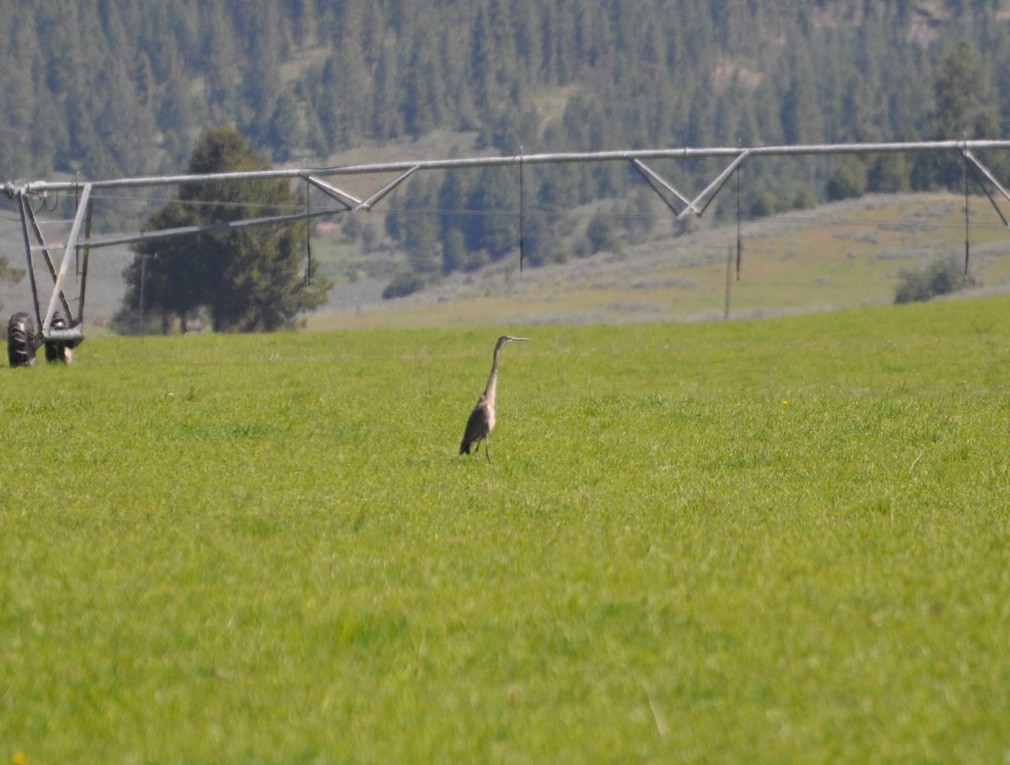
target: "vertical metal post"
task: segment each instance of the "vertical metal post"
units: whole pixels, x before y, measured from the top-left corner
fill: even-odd
[[[311,210],[310,203],[311,187],[306,179],[305,187],[306,201],[306,240],[307,262],[305,280],[306,286],[312,281],[312,261],[311,238],[312,229],[311,226]]]
[[[733,265],[733,250],[730,246],[727,250],[725,289],[724,320],[728,320],[730,316]]]
[[[742,251],[741,207],[740,184],[740,175],[741,169],[738,167],[736,171],[736,227],[737,231],[736,250],[736,278],[739,282],[741,269]]]

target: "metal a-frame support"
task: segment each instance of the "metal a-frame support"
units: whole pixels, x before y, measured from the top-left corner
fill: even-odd
[[[45,191],[26,185],[7,184],[5,190],[17,200],[32,295],[35,320],[40,328],[38,343],[57,341],[76,345],[83,340],[83,314],[88,262],[91,248],[132,244],[145,241],[191,235],[208,231],[229,230],[271,224],[285,223],[343,212],[368,211],[421,168],[416,164],[409,167],[365,199],[360,199],[324,180],[312,171],[297,173],[309,184],[341,204],[342,210],[325,209],[295,214],[269,216],[198,226],[189,226],[157,231],[92,238],[90,233],[92,181],[73,185],[73,190],[78,193],[77,207],[59,266],[55,265],[51,247],[46,241],[29,201],[30,197],[44,195]],[[81,252],[81,291],[78,310],[74,311],[63,289],[72,258]],[[40,288],[33,256],[37,251],[41,253],[53,283],[51,295],[44,305],[40,301]],[[58,307],[62,307],[68,326],[52,326]],[[249,175],[271,177],[269,173],[255,174],[233,173],[220,176],[227,180],[238,180]]]
[[[79,243],[82,225],[85,229],[85,241],[90,227],[91,206],[90,199],[92,184],[86,183],[82,186],[74,219],[59,268],[55,267],[50,251],[24,189],[16,191],[27,264],[32,292],[35,318],[40,328],[39,342],[58,341],[76,344],[83,340],[82,332],[84,297],[90,248]],[[81,298],[77,313],[73,311],[62,287],[71,262],[71,257],[78,254],[79,248],[83,249],[81,276]],[[32,254],[36,250],[41,251],[53,284],[51,295],[43,315],[39,298],[39,286],[36,276]],[[66,327],[53,327],[53,319],[57,309],[57,300],[65,312],[67,323]],[[32,244],[33,235],[38,244]]]
[[[678,218],[683,218],[691,214],[702,215],[734,172],[750,154],[750,150],[742,150],[714,180],[693,199],[689,199],[638,158],[632,159],[631,163],[651,186],[660,198]],[[671,195],[677,198],[684,206],[679,211],[667,195]]]
[[[639,157],[630,158],[630,162],[648,183],[668,208],[680,219],[690,215],[702,215],[728,180],[751,153],[763,153],[760,149],[745,149],[740,151],[722,172],[694,198],[690,199],[652,169]],[[1001,210],[995,195],[983,180],[988,181],[1005,201],[1010,203],[1010,192],[971,150],[968,140],[959,144],[955,142],[943,142],[943,148],[957,148],[964,158],[966,167],[972,170],[978,183],[1005,227],[1010,229],[1010,218]],[[918,150],[940,146],[937,144],[867,146],[865,150]],[[809,147],[809,153],[835,153],[850,148],[841,146]],[[965,255],[965,277],[968,277],[970,253],[966,230]],[[774,149],[765,153],[787,154],[792,152]],[[738,232],[738,275],[739,279],[739,262],[740,238]],[[671,196],[681,204],[680,208],[672,201]],[[966,197],[968,179],[965,175],[965,189]],[[987,142],[970,142],[984,146]],[[1004,149],[1006,142],[998,142]],[[739,199],[737,214],[739,227]],[[967,201],[965,211],[967,227]]]
[[[310,184],[342,204],[348,212],[357,212],[363,210],[368,211],[378,202],[405,181],[419,169],[420,165],[414,165],[383,186],[363,201],[348,193],[324,181],[312,174],[304,175],[305,180]]]
[[[854,153],[860,149],[867,152],[889,151],[918,151],[957,148],[975,173],[981,187],[1005,226],[1010,229],[1010,218],[1002,212],[993,193],[981,179],[987,180],[1006,201],[1010,204],[1010,192],[997,178],[994,173],[981,162],[969,146],[979,145],[983,147],[1007,148],[1007,141],[969,141],[959,142],[947,141],[915,144],[885,144],[816,146],[802,147],[768,147],[740,150],[725,169],[707,186],[693,198],[689,198],[645,163],[641,157],[627,156],[633,166],[649,184],[667,207],[680,219],[690,215],[702,215],[732,175],[747,158],[753,155],[786,156],[803,153],[818,154]],[[726,156],[730,150],[722,149],[708,152],[684,152],[684,156]]]

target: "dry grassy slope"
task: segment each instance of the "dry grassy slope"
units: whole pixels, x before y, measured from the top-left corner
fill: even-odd
[[[690,320],[722,317],[726,309],[727,264],[729,260],[730,314],[737,317],[826,310],[890,302],[902,272],[921,267],[940,257],[954,257],[963,262],[965,246],[963,203],[956,195],[932,194],[866,197],[742,223],[743,248],[739,279],[735,270],[736,228],[705,221],[692,233],[674,238],[670,225],[661,222],[650,242],[620,244],[619,250],[519,273],[517,255],[478,274],[458,274],[411,297],[390,301],[380,300],[382,280],[364,280],[334,288],[328,309],[310,318],[311,327],[500,325],[557,322],[579,323]],[[1004,290],[1010,282],[1010,236],[984,198],[972,199],[969,216],[970,269],[979,290]]]

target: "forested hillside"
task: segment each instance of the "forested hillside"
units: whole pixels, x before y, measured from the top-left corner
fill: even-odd
[[[1001,1],[823,0],[798,4],[764,0],[640,0],[442,0],[343,2],[327,0],[245,0],[241,3],[114,0],[44,3],[2,0],[0,167],[5,178],[81,171],[92,178],[181,168],[201,129],[232,122],[274,161],[320,157],[361,143],[415,137],[437,128],[480,131],[482,140],[503,149],[636,147],[918,138],[974,126],[938,124],[933,85],[938,64],[956,41],[967,40],[978,54],[986,76],[975,86],[996,121],[986,126],[1004,134],[1010,122],[1010,27]]]
[[[205,129],[233,123],[270,162],[324,163],[337,152],[393,141],[408,141],[438,130],[473,134],[473,151],[529,151],[995,137],[1010,133],[1010,3],[1003,0],[838,0],[793,3],[770,0],[419,0],[405,4],[396,0],[268,0],[167,2],[93,0],[59,4],[0,0],[3,23],[0,51],[0,180],[79,172],[91,178],[179,171]],[[514,180],[461,174],[443,182],[417,180],[393,200],[386,233],[409,251],[415,272],[477,267],[515,244],[488,215],[476,221],[449,216],[412,225],[399,214],[413,207],[448,210],[492,209],[515,196]],[[872,190],[893,191],[949,184],[941,164],[882,157],[816,165],[797,173],[796,166],[771,161],[749,170],[747,209],[759,214]],[[626,196],[629,174],[626,167],[557,167],[538,174],[528,195],[543,209],[564,209],[596,199]],[[548,261],[558,223],[533,216],[527,236],[531,263]],[[687,168],[704,179],[707,167]]]

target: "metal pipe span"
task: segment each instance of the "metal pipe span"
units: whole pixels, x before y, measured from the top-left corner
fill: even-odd
[[[819,144],[746,147],[675,148],[584,152],[561,152],[466,158],[390,162],[309,168],[305,167],[255,171],[137,177],[88,181],[94,190],[105,189],[178,185],[189,183],[226,182],[244,180],[295,179],[383,173],[402,173],[415,170],[432,170],[556,163],[735,157],[745,153],[748,157],[818,155],[894,152],[963,151],[1010,148],[1010,140],[943,140],[914,142]],[[86,181],[13,181],[5,183],[2,188],[10,197],[19,194],[33,195],[82,189]]]

